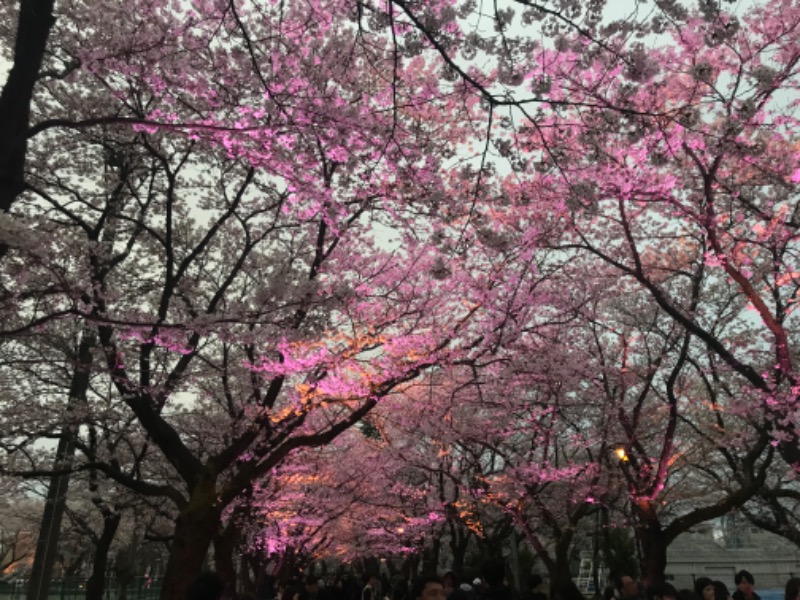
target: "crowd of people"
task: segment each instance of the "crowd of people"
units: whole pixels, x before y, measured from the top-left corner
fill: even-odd
[[[735,588],[732,594],[724,581],[701,577],[695,580],[693,589],[684,589],[678,590],[670,583],[664,582],[651,585],[642,590],[635,580],[628,575],[622,574],[612,577],[610,584],[604,595],[603,600],[761,600],[760,596],[755,592],[755,578],[748,570],[740,570],[734,577]],[[800,578],[792,577],[786,583],[784,600],[800,600]]]
[[[484,564],[482,576],[460,583],[453,572],[442,575],[428,574],[420,576],[411,584],[401,575],[391,579],[385,575],[370,574],[366,576],[362,585],[358,585],[355,579],[347,573],[338,575],[328,583],[313,575],[301,581],[279,582],[268,576],[257,595],[236,594],[227,588],[225,582],[214,573],[202,573],[189,589],[187,600],[437,600],[549,600],[541,588],[543,581],[539,575],[531,575],[520,594],[511,589],[506,580],[505,566],[502,561],[491,559]],[[696,579],[693,589],[677,589],[667,581],[643,587],[630,575],[620,574],[611,577],[601,600],[762,600],[755,590],[755,578],[749,571],[741,570],[734,576],[735,589],[732,594],[724,582],[703,577]],[[573,582],[569,581],[555,590],[558,600],[587,600],[584,595]],[[793,577],[786,583],[784,600],[800,600],[800,578]]]
[[[547,600],[546,595],[542,594],[521,598],[514,594],[506,582],[505,566],[503,561],[491,559],[484,564],[481,577],[476,577],[467,582],[459,582],[452,571],[443,575],[427,574],[418,577],[412,582],[401,575],[389,578],[386,574],[368,574],[360,585],[350,573],[339,573],[327,581],[317,576],[309,576],[303,579],[280,581],[270,576],[266,577],[256,595],[234,593],[218,575],[208,572],[201,574],[190,587],[187,600],[433,600]],[[542,583],[541,577],[533,575],[536,586]]]

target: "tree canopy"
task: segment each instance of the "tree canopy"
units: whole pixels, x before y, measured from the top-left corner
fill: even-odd
[[[162,597],[181,597],[213,544],[218,568],[230,571],[233,548],[253,556],[433,552],[444,537],[457,560],[471,542],[491,546],[493,531],[514,531],[534,549],[551,575],[552,590],[571,577],[568,560],[580,522],[634,528],[647,581],[663,579],[667,544],[689,528],[739,508],[766,527],[793,536],[800,454],[797,316],[800,159],[798,112],[800,2],[632,1],[622,14],[616,2],[562,0],[493,2],[388,0],[59,2],[32,0],[0,6],[0,51],[12,64],[0,98],[0,366],[7,390],[3,400],[1,474],[33,480],[74,476],[95,498],[110,545],[122,511],[152,512],[150,536],[170,543]]]

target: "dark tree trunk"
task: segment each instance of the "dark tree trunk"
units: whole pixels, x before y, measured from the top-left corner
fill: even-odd
[[[377,575],[380,570],[380,562],[377,556],[369,556],[363,558],[362,562],[363,568],[363,575],[368,576],[373,574]]]
[[[441,545],[440,537],[438,535],[433,538],[430,545],[426,545],[423,551],[423,571],[428,572],[436,572],[438,567]]]
[[[413,580],[416,576],[418,569],[418,563],[419,559],[417,554],[412,554],[407,557],[403,562],[401,568],[401,572],[405,580],[408,581]]]
[[[188,504],[181,511],[177,519],[169,557],[164,576],[160,600],[175,600],[185,598],[189,587],[194,579],[200,574],[210,546],[220,525],[220,511],[215,505],[214,484],[197,485]]]
[[[557,540],[551,560],[544,561],[547,567],[550,580],[550,598],[560,598],[562,590],[565,590],[568,585],[572,584],[572,574],[570,566],[570,552],[573,536],[570,530],[565,530]]]
[[[667,561],[667,548],[669,541],[662,528],[654,508],[650,502],[642,500],[636,504],[634,509],[637,515],[636,536],[641,549],[641,575],[645,586],[663,582],[665,578],[665,572]]]
[[[225,528],[218,532],[214,539],[214,559],[215,569],[218,575],[224,580],[234,586],[237,579],[236,567],[234,561],[234,556],[238,538],[238,530],[233,522],[229,522]]]
[[[452,570],[456,577],[457,581],[461,581],[464,574],[464,565],[466,553],[468,548],[471,535],[471,531],[459,521],[452,519],[448,521],[450,530],[450,547],[453,558],[452,565]]]
[[[51,28],[55,22],[53,14],[54,0],[22,0],[20,6],[14,50],[13,64],[0,96],[0,129],[3,133],[0,137],[0,210],[7,213],[16,198],[24,190],[24,167],[30,116],[30,107],[34,86],[37,80]]]
[[[105,589],[109,550],[117,531],[121,518],[121,514],[110,512],[104,516],[103,525],[103,529],[97,543],[93,560],[92,572],[86,584],[86,600],[103,600]]]
[[[296,577],[301,570],[302,562],[302,557],[292,548],[288,548],[281,556],[273,571],[276,580],[280,582],[287,582]]]
[[[256,561],[252,556],[244,554],[241,558],[241,567],[239,573],[239,583],[242,591],[246,594],[250,594],[255,595],[261,583],[261,573],[263,569],[261,563]]]
[[[57,449],[54,464],[54,471],[66,471],[51,477],[48,489],[26,600],[47,600],[57,552],[57,548],[70,480],[69,471],[72,467],[75,450],[75,433],[77,425],[73,423],[66,423],[63,428]],[[92,360],[92,350],[97,339],[86,329],[81,336],[69,391],[67,414],[73,413],[78,406],[84,403],[89,385]]]

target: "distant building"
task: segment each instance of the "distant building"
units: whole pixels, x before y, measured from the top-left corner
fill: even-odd
[[[692,588],[695,580],[701,576],[725,582],[732,592],[735,588],[733,581],[735,573],[744,568],[754,575],[757,590],[783,588],[788,578],[800,576],[800,548],[785,539],[752,526],[742,519],[738,523],[724,522],[722,531],[716,530],[710,525],[697,528],[696,532],[681,535],[668,547],[667,579],[678,588]]]

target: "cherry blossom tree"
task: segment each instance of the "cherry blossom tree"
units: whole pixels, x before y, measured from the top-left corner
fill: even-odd
[[[783,537],[796,544],[800,541],[800,532],[798,504],[798,496],[793,477],[776,477],[755,496],[752,502],[746,505],[742,509],[743,514],[757,527]]]
[[[698,344],[692,344],[691,336],[660,311],[650,299],[637,290],[633,295],[622,295],[617,319],[608,319],[612,311],[604,311],[606,318],[602,324],[595,322],[591,329],[601,366],[598,387],[607,412],[616,422],[612,444],[606,448],[615,452],[608,467],[617,469],[626,488],[630,514],[629,524],[634,528],[641,555],[641,572],[646,581],[656,581],[664,577],[667,546],[678,536],[697,524],[719,517],[743,505],[759,491],[772,465],[773,451],[763,423],[739,417],[729,409],[734,406],[729,374],[715,373],[713,365],[706,364],[707,354]]]
[[[369,415],[409,414],[389,431],[404,432],[397,446],[408,453],[414,433],[427,441],[411,464],[445,482],[418,499],[400,488],[384,515],[385,545],[402,543],[399,529],[418,532],[472,519],[481,503],[511,513],[524,528],[546,521],[562,545],[552,569],[561,581],[570,528],[616,490],[608,469],[623,469],[641,540],[649,543],[647,578],[658,579],[666,542],[688,524],[712,515],[707,508],[665,527],[659,503],[669,489],[678,440],[702,439],[728,470],[745,473],[731,494],[714,497],[715,511],[741,502],[764,477],[773,446],[792,469],[800,465],[793,311],[797,292],[797,107],[800,7],[795,0],[758,4],[742,15],[715,1],[692,8],[670,1],[616,20],[604,2],[497,2],[486,15],[475,3],[329,0],[309,3],[136,1],[102,10],[71,1],[2,8],[19,30],[1,30],[15,61],[0,103],[10,134],[0,149],[3,335],[13,341],[67,323],[80,337],[84,369],[71,369],[77,393],[60,393],[61,414],[37,432],[75,446],[81,458],[63,471],[92,468],[144,495],[168,498],[178,512],[163,597],[180,597],[214,539],[221,545],[238,508],[265,489],[263,514],[290,513],[297,489],[315,460],[281,467],[302,449],[325,447]],[[268,525],[299,547],[321,548],[328,523],[303,509]],[[121,463],[82,436],[86,423],[109,432],[122,422],[135,446]],[[428,404],[411,384],[433,368],[453,385]],[[611,419],[619,419],[627,465],[610,464]],[[714,426],[742,429],[736,442],[714,433]],[[110,388],[103,402],[90,389],[94,377]],[[415,514],[404,516],[395,500],[411,501]],[[331,503],[355,500],[347,486]],[[67,415],[67,397],[78,400],[79,412]],[[356,448],[349,436],[330,452]],[[652,319],[624,319],[627,308]],[[611,305],[608,289],[630,304]],[[517,491],[524,495],[521,507],[508,504]],[[359,446],[365,457],[389,455]],[[12,463],[24,448],[9,444]],[[312,473],[326,483],[338,473]],[[367,545],[353,532],[340,538]]]
[[[144,494],[168,496],[180,509],[164,589],[165,597],[179,596],[201,563],[225,507],[297,447],[325,444],[367,414],[383,395],[437,360],[474,309],[457,294],[443,304],[414,273],[437,273],[438,251],[414,238],[422,233],[412,226],[418,201],[402,204],[411,195],[438,184],[433,149],[440,145],[429,128],[413,122],[438,114],[433,106],[364,113],[360,141],[339,139],[344,126],[315,115],[332,79],[307,53],[303,65],[290,61],[272,76],[280,78],[307,67],[321,96],[292,114],[278,97],[250,116],[240,110],[246,103],[210,100],[206,108],[222,120],[235,113],[263,124],[258,136],[249,125],[221,126],[226,135],[206,135],[217,128],[201,124],[195,108],[183,106],[181,115],[172,112],[177,95],[141,102],[147,94],[160,94],[148,45],[124,68],[116,53],[79,38],[99,31],[76,26],[87,15],[76,7],[60,32],[66,49],[79,55],[87,71],[74,75],[88,84],[78,99],[57,85],[38,101],[42,111],[59,101],[68,117],[81,116],[82,104],[112,97],[123,118],[41,121],[32,131],[31,165],[50,163],[51,170],[30,170],[28,198],[15,204],[18,218],[36,220],[62,233],[45,252],[59,254],[59,244],[71,247],[60,270],[50,261],[41,261],[42,278],[57,270],[60,294],[53,294],[45,316],[72,313],[93,329],[114,391],[186,487],[174,487],[169,479],[136,480],[119,464],[97,456],[92,467]],[[382,250],[374,241],[374,229],[384,218],[402,238],[403,248]],[[225,33],[240,43],[251,35],[236,14],[216,15]],[[248,70],[250,97],[265,98],[256,63]],[[186,394],[207,412],[184,419],[179,394]],[[364,93],[352,72],[341,72],[341,93]],[[120,91],[105,96],[126,77],[141,78],[130,97]],[[21,268],[30,248],[17,248],[7,261],[9,269]],[[152,17],[163,30],[175,24],[176,15],[166,11]],[[215,60],[233,49],[224,40],[202,59]],[[408,146],[412,153],[384,147],[387,132]],[[164,68],[175,76],[174,54],[158,50]],[[137,131],[107,128],[127,120],[137,123]],[[211,22],[184,30],[185,43]],[[174,117],[183,119],[180,135],[172,137]],[[341,44],[347,30],[320,43]],[[68,156],[80,148],[84,160],[76,165]],[[203,440],[199,424],[219,434]],[[219,29],[203,32],[216,45]],[[280,93],[287,99],[301,97],[295,89]],[[407,70],[412,76],[425,65],[418,63]],[[212,426],[224,414],[228,427]],[[68,127],[90,127],[77,136]],[[349,104],[340,101],[340,116]],[[62,153],[52,151],[63,140]]]
[[[530,195],[552,194],[553,206],[571,222],[563,247],[588,252],[646,290],[665,313],[747,383],[746,406],[764,414],[778,449],[790,464],[797,463],[791,326],[795,289],[793,283],[794,217],[797,171],[795,103],[797,80],[797,4],[788,1],[780,5],[756,6],[745,15],[734,15],[709,2],[664,26],[663,34],[645,46],[627,48],[628,62],[589,55],[582,62],[577,51],[578,39],[556,60],[565,82],[548,92],[557,99],[573,91],[608,100],[611,106],[627,105],[633,111],[564,109],[533,118],[521,147],[538,167],[519,176],[520,188]]]
[[[394,3],[414,27],[418,42],[435,50],[459,80],[482,97],[496,127],[487,127],[483,164],[507,162],[520,197],[549,203],[551,215],[562,214],[568,221],[574,248],[583,248],[650,291],[663,310],[751,386],[752,408],[766,411],[778,449],[790,464],[798,464],[791,320],[796,288],[794,281],[795,202],[798,179],[797,130],[797,2],[756,4],[740,15],[724,2],[699,2],[696,8],[679,2],[659,2],[649,11],[635,9],[617,19],[604,3],[526,2],[497,3],[485,14],[466,2],[461,15],[403,2]],[[725,297],[740,310],[723,331],[711,325]],[[699,281],[699,299],[691,300],[692,280]],[[751,332],[750,346],[734,330]],[[474,64],[476,55],[485,57],[486,68]],[[665,255],[678,257],[678,264],[663,261]]]
[[[32,102],[33,126],[23,128],[28,140],[25,197],[15,202],[10,220],[53,235],[26,245],[15,238],[8,260],[8,306],[20,319],[8,335],[69,314],[92,330],[114,392],[186,487],[174,487],[169,480],[135,480],[113,461],[93,456],[93,467],[145,494],[171,497],[180,510],[164,587],[165,597],[180,595],[200,564],[225,506],[299,446],[325,444],[367,414],[382,396],[438,359],[475,306],[452,288],[448,303],[424,287],[425,279],[443,274],[442,259],[417,216],[445,186],[438,173],[437,149],[456,146],[468,128],[449,117],[470,111],[470,101],[454,92],[445,104],[424,60],[399,65],[385,49],[390,39],[368,35],[350,23],[346,5],[308,11],[265,5],[243,12],[234,5],[180,7],[148,3],[102,14],[113,25],[114,38],[81,3],[64,3],[51,36],[52,56],[76,61],[81,67],[40,87]],[[208,427],[224,413],[229,423],[213,440],[201,440],[198,422]],[[52,293],[45,296],[13,280],[23,274],[45,281]],[[375,228],[384,224],[396,238],[394,249],[382,249],[375,241]],[[207,409],[207,414],[183,418],[180,393]],[[343,65],[338,57],[348,51],[352,62]],[[35,277],[25,267],[33,256]],[[448,124],[448,137],[437,135]]]
[[[0,511],[2,511],[2,524],[0,528],[0,569],[4,575],[4,579],[10,575],[20,575],[24,574],[29,565],[34,550],[35,540],[35,519],[34,514],[40,511],[39,503],[36,498],[31,497],[25,485],[20,485],[19,480],[4,477],[0,481],[0,487],[3,499],[0,503]]]

